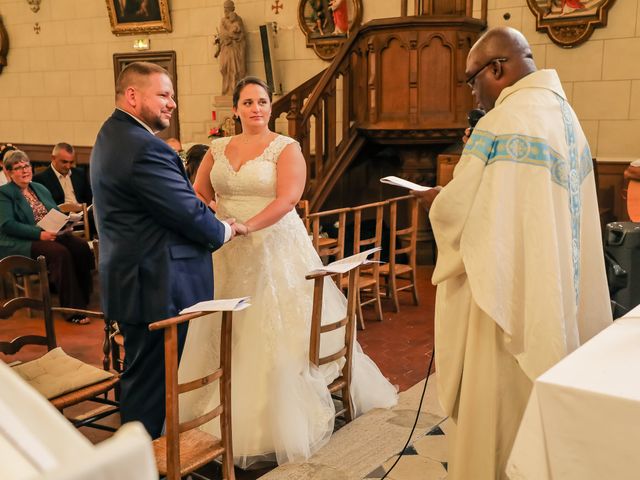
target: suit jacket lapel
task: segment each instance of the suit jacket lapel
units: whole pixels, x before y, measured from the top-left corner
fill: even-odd
[[[74,169],[71,173],[71,182],[77,202],[79,203],[83,203],[82,199],[83,193],[82,182],[80,176],[80,172]]]
[[[50,165],[49,170],[50,179],[50,183],[55,190],[50,193],[54,196],[62,197],[64,203],[64,191],[61,185],[56,173]]]

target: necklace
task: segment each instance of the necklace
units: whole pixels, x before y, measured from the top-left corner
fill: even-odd
[[[239,137],[241,143],[246,144],[252,144],[257,143],[270,133],[268,129],[267,131],[265,131],[260,134],[254,136],[250,136],[244,133],[242,133]]]

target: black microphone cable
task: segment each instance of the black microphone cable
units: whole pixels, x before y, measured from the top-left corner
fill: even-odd
[[[400,460],[404,455],[407,448],[411,442],[412,436],[417,426],[421,411],[421,409],[424,399],[426,391],[427,385],[430,375],[435,354],[435,337],[434,340],[434,346],[432,349],[432,354],[429,363],[424,385],[419,404],[415,420],[413,426],[406,442],[400,453],[395,461],[390,468],[386,471],[384,475],[380,480],[384,480],[387,476],[394,468]]]

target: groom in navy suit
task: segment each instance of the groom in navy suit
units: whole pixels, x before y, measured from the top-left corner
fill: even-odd
[[[236,233],[233,221],[221,222],[195,195],[179,157],[165,142],[156,137],[155,133],[168,127],[175,105],[172,82],[167,71],[152,63],[136,62],[127,66],[118,77],[116,88],[116,110],[100,129],[91,155],[90,170],[100,244],[99,268],[103,306],[107,318],[117,321],[125,341],[125,368],[121,380],[121,417],[123,422],[140,420],[153,438],[160,436],[164,419],[164,360],[162,331],[148,332],[148,324],[177,315],[180,310],[197,302],[213,298],[212,252]],[[186,336],[186,323],[179,331],[179,356]]]

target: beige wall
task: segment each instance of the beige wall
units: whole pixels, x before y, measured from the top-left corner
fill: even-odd
[[[558,71],[567,95],[580,119],[591,146],[592,153],[598,157],[623,157],[640,158],[640,0],[618,0],[610,11],[608,25],[604,28],[596,29],[587,43],[573,49],[562,49],[551,42],[548,36],[535,31],[535,18],[526,5],[526,0],[488,0],[489,9],[488,20],[490,26],[507,25],[521,30],[532,44],[534,57],[539,68],[552,68]],[[510,14],[510,20],[503,19],[506,13]]]
[[[113,108],[113,53],[132,52],[133,37],[112,35],[105,0],[44,0],[38,13],[33,13],[25,0],[0,0],[0,11],[9,34],[11,46],[6,67],[0,77],[0,141],[32,143],[53,143],[63,140],[79,145],[92,145],[98,130]],[[213,58],[213,39],[222,14],[222,0],[172,0],[171,5],[172,33],[151,35],[151,50],[175,50],[177,54],[181,137],[184,142],[207,141],[206,133],[211,126],[211,111],[216,109],[214,97],[220,95],[221,81],[217,60]],[[248,73],[264,77],[258,27],[268,21],[277,21],[279,27],[277,56],[284,88],[289,90],[327,66],[310,50],[305,47],[304,37],[297,25],[297,3],[292,0],[281,0],[285,8],[277,15],[271,10],[272,0],[236,0],[236,10],[244,20],[248,35]],[[395,8],[384,2],[376,0],[365,9],[365,21],[375,17],[399,15],[399,0]],[[42,30],[37,35],[32,28],[37,21]]]
[[[116,37],[111,32],[104,0],[43,0],[39,13],[33,14],[25,0],[0,0],[0,11],[10,36],[9,64],[0,76],[0,140],[29,143],[54,143],[63,139],[77,145],[92,145],[98,129],[113,107],[112,53],[132,52],[133,36]],[[535,32],[535,21],[524,0],[489,0],[489,25],[510,25],[523,31],[531,43],[539,67],[557,69],[590,141],[593,153],[600,157],[640,157],[640,0],[619,0],[611,10],[607,27],[596,31],[589,42],[575,49],[565,50],[554,45],[546,35]],[[183,142],[206,141],[206,132],[211,126],[211,110],[215,109],[215,96],[220,95],[221,81],[217,62],[213,57],[213,37],[222,14],[222,0],[172,0],[171,5],[173,33],[150,35],[152,50],[173,50],[177,51],[181,132]],[[297,1],[283,0],[284,8],[278,16],[271,10],[272,0],[236,0],[236,11],[243,17],[248,34],[249,73],[264,76],[259,43],[258,26],[268,21],[277,21],[279,26],[277,56],[284,89],[288,90],[327,66],[306,45],[297,23]],[[364,22],[374,18],[398,16],[400,1],[364,0]],[[40,23],[40,35],[33,31],[34,22]],[[506,12],[510,14],[509,21],[503,18]]]

